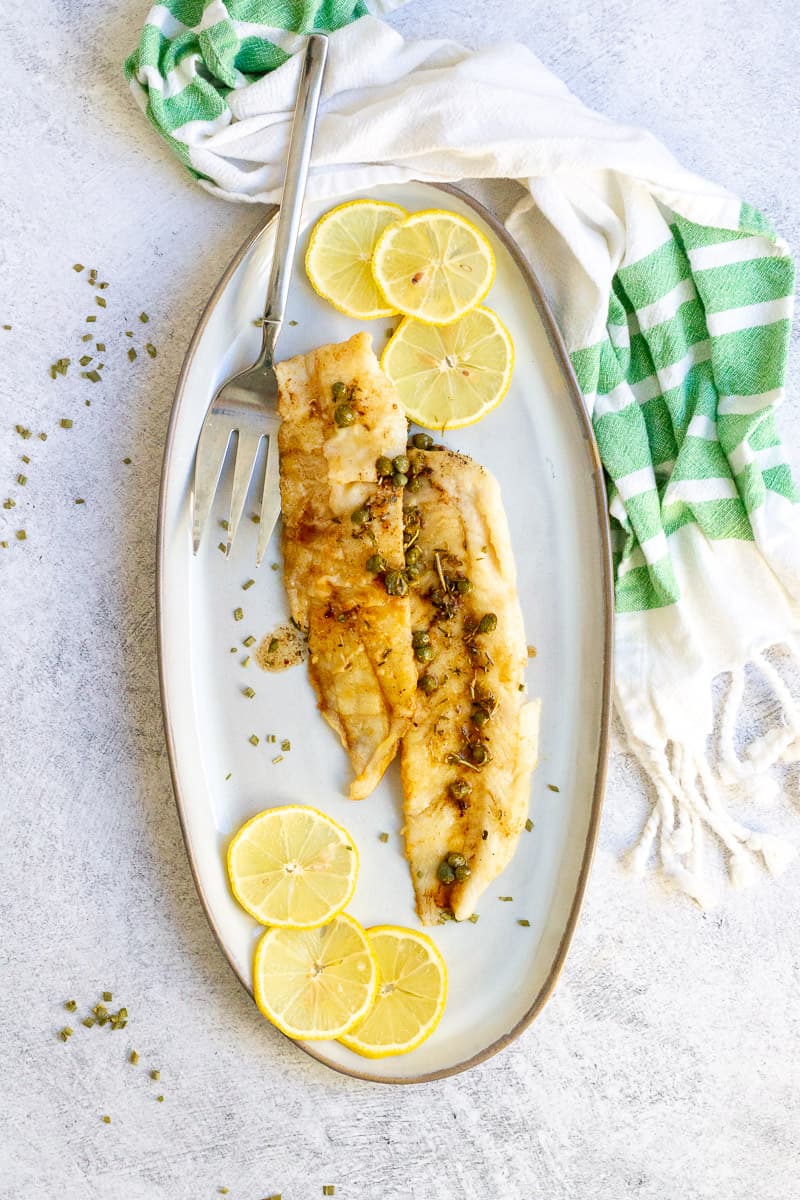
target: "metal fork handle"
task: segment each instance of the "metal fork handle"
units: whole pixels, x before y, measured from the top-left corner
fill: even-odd
[[[320,99],[322,81],[328,50],[328,37],[316,33],[309,36],[304,58],[291,132],[271,270],[263,316],[262,349],[256,367],[266,367],[272,364],[275,345],[285,316],[291,269],[295,254],[313,140]]]

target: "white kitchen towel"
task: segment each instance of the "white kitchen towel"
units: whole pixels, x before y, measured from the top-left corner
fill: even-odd
[[[617,615],[615,701],[631,746],[653,782],[656,799],[629,859],[640,872],[653,855],[667,877],[703,905],[713,903],[715,890],[705,864],[706,834],[716,834],[735,886],[749,882],[758,863],[777,875],[794,855],[791,847],[733,816],[738,806],[775,794],[770,766],[800,758],[800,708],[775,664],[778,646],[797,659],[800,636],[800,533],[798,499],[774,424],[774,409],[781,399],[795,275],[787,249],[760,214],[724,189],[687,171],[647,132],[612,122],[586,108],[523,46],[507,43],[472,52],[451,41],[407,41],[352,0],[304,5],[294,23],[279,0],[168,0],[149,11],[139,47],[125,65],[133,92],[149,118],[205,189],[230,201],[278,202],[305,32],[313,26],[333,30],[309,187],[311,195],[335,198],[381,184],[417,179],[511,178],[525,189],[507,224],[533,265],[556,314],[593,422],[607,477],[613,541]],[[735,725],[748,667],[774,690],[782,715],[779,726],[736,752]],[[730,674],[717,748],[712,748],[714,680]]]

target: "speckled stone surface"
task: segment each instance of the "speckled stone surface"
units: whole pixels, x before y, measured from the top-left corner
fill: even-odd
[[[194,894],[172,796],[159,710],[154,629],[154,533],[161,453],[175,381],[187,343],[213,283],[259,213],[205,196],[169,157],[133,106],[119,72],[145,6],[109,0],[29,0],[23,21],[7,6],[2,18],[4,130],[0,325],[2,412],[0,492],[17,497],[17,508],[1,511],[0,590],[2,881],[0,892],[1,1198],[37,1200],[210,1200],[225,1185],[232,1200],[311,1200],[334,1183],[338,1200],[791,1200],[800,1176],[800,944],[797,869],[704,914],[651,879],[632,881],[618,863],[646,813],[646,782],[617,742],[596,862],[575,944],[554,998],[536,1024],[508,1051],[465,1076],[422,1087],[394,1089],[343,1079],[314,1064],[263,1022],[225,964]],[[564,0],[489,0],[479,5],[416,0],[392,19],[406,35],[454,35],[473,46],[498,37],[524,40],[587,102],[622,120],[646,124],[688,164],[760,206],[796,247],[800,241],[796,13],[792,1],[613,0],[583,6]],[[55,1031],[73,1018],[58,1007],[68,997],[94,1002],[106,987],[132,1014],[125,1032],[82,1029],[64,1046]],[[78,358],[87,329],[105,344],[105,384],[48,378],[47,366],[60,355]],[[784,796],[754,820],[800,843],[798,772],[786,770]],[[778,416],[794,465],[800,467],[800,359],[794,342],[789,402]],[[108,309],[98,309],[76,260],[108,279]],[[769,697],[755,693],[747,713],[751,733],[774,717]],[[502,212],[507,188],[482,189]],[[35,433],[26,443],[12,433],[17,421]],[[143,1060],[136,1069],[124,1060],[133,1045]],[[161,1068],[161,1082],[150,1081],[144,1066]]]

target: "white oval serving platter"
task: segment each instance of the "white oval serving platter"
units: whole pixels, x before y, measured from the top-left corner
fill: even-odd
[[[598,827],[607,751],[611,665],[612,595],[604,486],[591,428],[561,340],[531,271],[501,226],[480,206],[455,188],[414,183],[374,189],[366,194],[417,210],[434,207],[462,212],[484,229],[495,250],[498,274],[486,302],[498,311],[516,343],[516,367],[510,391],[500,407],[478,425],[443,438],[490,469],[500,482],[511,531],[528,642],[537,649],[527,671],[529,693],[543,700],[540,759],[530,798],[531,831],[523,834],[513,863],[480,900],[478,923],[446,924],[431,931],[448,963],[449,997],[443,1021],[427,1043],[405,1056],[371,1062],[332,1042],[299,1043],[308,1053],[335,1070],[384,1082],[420,1082],[472,1067],[509,1042],[537,1015],[554,988],[577,919]],[[261,930],[235,903],[226,883],[225,852],[231,836],[245,820],[266,807],[293,802],[314,804],[348,827],[360,848],[361,872],[350,912],[366,926],[389,923],[419,927],[401,837],[401,797],[396,763],[371,798],[356,804],[345,797],[350,768],[337,739],[320,715],[303,664],[281,674],[262,674],[242,642],[246,637],[259,639],[286,618],[277,530],[262,567],[255,569],[256,525],[245,519],[229,560],[218,549],[227,496],[223,487],[198,557],[191,555],[190,486],[196,442],[206,409],[219,384],[254,360],[275,230],[268,216],[242,247],[212,296],[187,353],[176,394],[166,446],[159,517],[158,580],[160,675],[167,742],[181,825],[201,901],[225,955],[244,986],[251,990],[251,958]],[[301,265],[309,231],[329,203],[307,203],[280,359],[347,337],[360,327],[315,296]],[[366,323],[379,354],[394,320]],[[283,738],[292,744],[277,763]],[[257,692],[251,700],[242,694],[248,684]],[[280,1036],[265,1023],[265,1036]]]

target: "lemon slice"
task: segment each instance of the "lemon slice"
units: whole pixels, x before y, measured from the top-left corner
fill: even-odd
[[[255,816],[237,832],[230,844],[227,857],[228,873],[233,894],[245,910],[262,924],[297,929],[307,929],[327,923],[346,906],[354,893],[359,862],[356,846],[347,831],[323,813],[311,807],[293,805],[270,809]]]
[[[403,320],[386,346],[381,359],[381,368],[394,384],[407,416],[426,429],[457,429],[477,422],[500,403],[510,387],[514,358],[513,341],[495,312],[481,305],[456,322],[443,326],[429,326],[408,318]]]
[[[260,940],[254,956],[254,998],[263,1015],[291,1038],[316,1040],[341,1037],[363,1019],[374,1003],[378,978],[377,962],[364,930],[356,920],[346,914],[340,914],[325,926],[304,930],[273,928],[266,931]]]
[[[353,1031],[340,1036],[339,1040],[350,1049],[365,1057],[380,1058],[403,1054],[415,1049],[433,1033],[444,1011],[447,994],[447,972],[443,958],[432,940],[427,936],[414,930],[392,926],[379,926],[367,930],[367,936],[378,963],[379,983],[374,1005],[365,1018]]]
[[[306,272],[314,290],[341,312],[351,317],[364,320],[394,315],[397,310],[386,303],[373,277],[371,265],[375,245],[386,228],[407,216],[406,210],[398,205],[365,199],[349,202],[332,209],[319,220],[312,231],[305,259]]]
[[[372,269],[386,303],[391,309],[430,324],[449,324],[476,306],[488,293],[495,276],[494,254],[485,236],[467,219],[454,213],[441,210],[428,210],[412,214],[402,221],[387,227],[380,237],[374,251]]]

